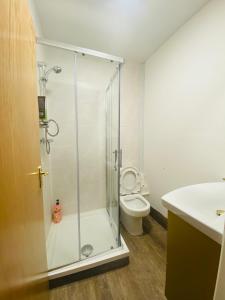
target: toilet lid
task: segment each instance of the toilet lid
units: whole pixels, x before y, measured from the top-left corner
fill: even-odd
[[[126,195],[135,193],[139,193],[141,189],[141,184],[140,175],[137,169],[133,167],[127,167],[121,169],[121,180],[120,178],[121,189],[120,191],[122,195]]]

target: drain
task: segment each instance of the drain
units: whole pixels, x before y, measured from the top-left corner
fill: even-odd
[[[84,244],[86,245],[82,246],[81,251],[82,255],[86,256],[84,257],[89,257],[92,253],[94,248],[93,247],[91,244]]]

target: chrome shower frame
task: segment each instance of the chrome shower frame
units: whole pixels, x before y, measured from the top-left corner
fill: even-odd
[[[124,62],[124,58],[108,54],[98,51],[80,47],[75,46],[70,44],[59,42],[54,41],[37,37],[36,40],[37,44],[59,48],[77,53],[84,54],[100,58],[108,60],[113,62],[117,62],[121,64],[125,63]]]

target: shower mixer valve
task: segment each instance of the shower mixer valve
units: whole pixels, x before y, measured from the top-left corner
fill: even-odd
[[[50,142],[51,144],[54,140],[53,139],[49,139],[48,136],[53,137],[57,136],[59,133],[59,126],[57,122],[53,119],[48,119],[50,120],[40,120],[40,127],[44,129],[45,133],[45,137],[41,138],[40,141],[41,144],[45,144],[45,146],[47,154],[50,154],[51,149]],[[49,129],[49,124],[50,124],[53,123],[55,125],[56,129],[56,131],[54,132],[50,132]]]
[[[51,143],[55,141],[52,139],[47,139],[47,142],[46,140],[44,137],[40,139],[40,143],[42,144],[46,144],[44,143],[48,142]]]

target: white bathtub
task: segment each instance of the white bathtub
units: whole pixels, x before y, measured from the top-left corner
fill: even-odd
[[[206,183],[188,186],[180,188],[166,194],[162,198],[162,202],[165,207],[170,211],[174,213],[180,217],[188,223],[196,228],[217,242],[221,244],[224,230],[225,215],[219,216],[216,213],[217,210],[225,210],[225,182],[217,182],[213,183]]]

